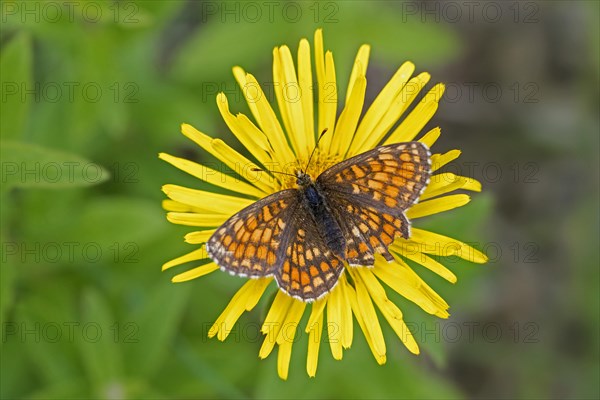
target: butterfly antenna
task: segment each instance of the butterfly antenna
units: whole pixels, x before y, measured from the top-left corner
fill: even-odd
[[[296,175],[288,173],[277,171],[270,171],[268,170],[266,171],[275,174],[279,174],[286,175],[294,177],[296,177]],[[262,171],[263,171],[262,169],[258,168],[252,168],[249,170],[257,172]]]
[[[313,156],[318,147],[319,143],[323,137],[324,135],[328,130],[328,128],[325,128],[321,133],[312,151],[307,163],[306,167],[303,172],[304,174],[307,171]]]

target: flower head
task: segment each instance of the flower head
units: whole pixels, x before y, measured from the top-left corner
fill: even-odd
[[[222,93],[217,96],[217,105],[226,124],[253,159],[239,153],[219,139],[213,138],[186,124],[182,125],[182,133],[242,178],[235,178],[222,172],[188,160],[161,153],[160,158],[195,177],[231,193],[227,194],[193,189],[168,184],[162,188],[169,198],[162,203],[172,223],[194,226],[200,229],[186,235],[185,240],[200,247],[165,264],[163,270],[192,261],[202,265],[174,276],[173,282],[186,281],[217,271],[220,267],[206,255],[206,242],[221,225],[233,215],[261,198],[296,185],[296,178],[268,171],[294,171],[306,166],[311,153],[317,144],[317,133],[328,130],[319,142],[307,172],[314,177],[339,162],[382,145],[418,140],[431,148],[441,134],[440,128],[435,128],[419,136],[421,130],[434,114],[444,90],[444,84],[435,84],[416,105],[415,99],[431,77],[425,72],[413,76],[415,67],[410,61],[403,64],[360,118],[363,112],[370,47],[363,44],[356,57],[345,98],[339,100],[333,55],[330,51],[324,52],[322,32],[317,29],[314,39],[314,61],[317,85],[313,85],[310,45],[306,39],[300,41],[296,66],[289,48],[284,45],[273,50],[273,82],[279,113],[278,117],[254,76],[237,67],[232,70],[247,101],[255,122],[243,114],[234,115],[230,112],[226,96]],[[391,262],[377,255],[372,268],[346,266],[337,284],[328,294],[309,304],[278,290],[260,330],[266,336],[258,355],[265,359],[278,345],[278,374],[286,380],[296,330],[305,311],[310,313],[305,329],[309,337],[307,373],[315,377],[321,338],[326,328],[330,350],[335,359],[340,359],[353,342],[353,319],[357,321],[377,362],[386,363],[386,346],[376,308],[381,313],[410,352],[418,354],[420,349],[404,321],[402,311],[387,297],[386,286],[419,306],[426,312],[442,318],[448,318],[448,304],[415,273],[406,261],[422,265],[452,283],[456,282],[456,276],[433,256],[456,256],[477,263],[487,262],[485,255],[460,241],[413,226],[409,238],[397,237],[388,249],[393,258]],[[466,194],[450,194],[457,190],[481,191],[481,185],[473,179],[448,173],[433,174],[418,203],[406,210],[406,215],[411,221],[466,205],[470,199]],[[273,281],[270,276],[247,280],[212,326],[208,335],[224,341],[242,313],[253,309]],[[430,156],[433,172],[460,156],[459,149]],[[345,107],[337,117],[337,105],[343,101]],[[315,111],[314,96],[318,99]]]

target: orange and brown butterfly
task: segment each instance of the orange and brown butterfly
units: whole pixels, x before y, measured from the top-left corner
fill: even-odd
[[[266,197],[238,212],[217,229],[208,241],[206,247],[208,254],[222,269],[234,275],[256,278],[274,276],[279,288],[290,295],[303,301],[314,301],[333,289],[346,266],[374,266],[375,254],[381,254],[388,262],[393,259],[387,247],[399,236],[407,239],[410,235],[410,223],[404,212],[416,202],[429,182],[431,171],[431,155],[427,146],[420,142],[407,142],[378,147],[334,165],[315,178],[300,170],[295,173],[297,188],[283,190]]]

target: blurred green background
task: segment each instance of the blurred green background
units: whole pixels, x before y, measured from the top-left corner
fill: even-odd
[[[3,1],[0,42],[2,171],[1,278],[1,397],[6,398],[512,398],[599,398],[599,119],[599,7],[597,1],[507,2],[349,2],[76,1]],[[447,82],[447,92],[432,123],[444,131],[434,150],[463,149],[462,157],[447,169],[477,177],[485,189],[461,210],[419,221],[419,225],[470,242],[487,253],[491,263],[481,266],[450,259],[445,262],[460,278],[455,286],[419,267],[414,269],[451,304],[451,318],[445,322],[428,315],[404,299],[395,296],[423,351],[419,357],[411,356],[384,322],[389,362],[377,367],[360,332],[340,363],[332,360],[327,343],[322,346],[316,380],[305,376],[306,334],[294,347],[288,382],[276,377],[276,353],[263,362],[257,357],[262,340],[256,333],[269,299],[240,319],[240,329],[224,343],[207,339],[206,331],[244,281],[219,273],[179,285],[169,280],[186,266],[161,274],[161,264],[194,248],[182,241],[189,228],[168,224],[160,205],[162,184],[175,183],[201,189],[201,183],[157,159],[159,151],[206,162],[206,155],[178,132],[182,121],[238,146],[220,118],[215,101],[217,91],[226,91],[233,112],[247,112],[230,70],[238,64],[267,84],[271,79],[272,47],[287,43],[295,54],[300,37],[312,40],[315,27],[324,27],[325,47],[333,51],[340,91],[344,93],[355,52],[362,43],[372,44],[366,103],[370,103],[401,62],[409,60],[432,75],[432,82]]]

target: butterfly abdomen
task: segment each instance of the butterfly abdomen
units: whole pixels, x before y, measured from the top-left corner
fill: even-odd
[[[342,257],[345,253],[345,249],[346,245],[343,233],[338,223],[335,219],[328,206],[325,198],[315,185],[309,185],[303,191],[306,204],[325,242],[330,250],[337,256]]]

